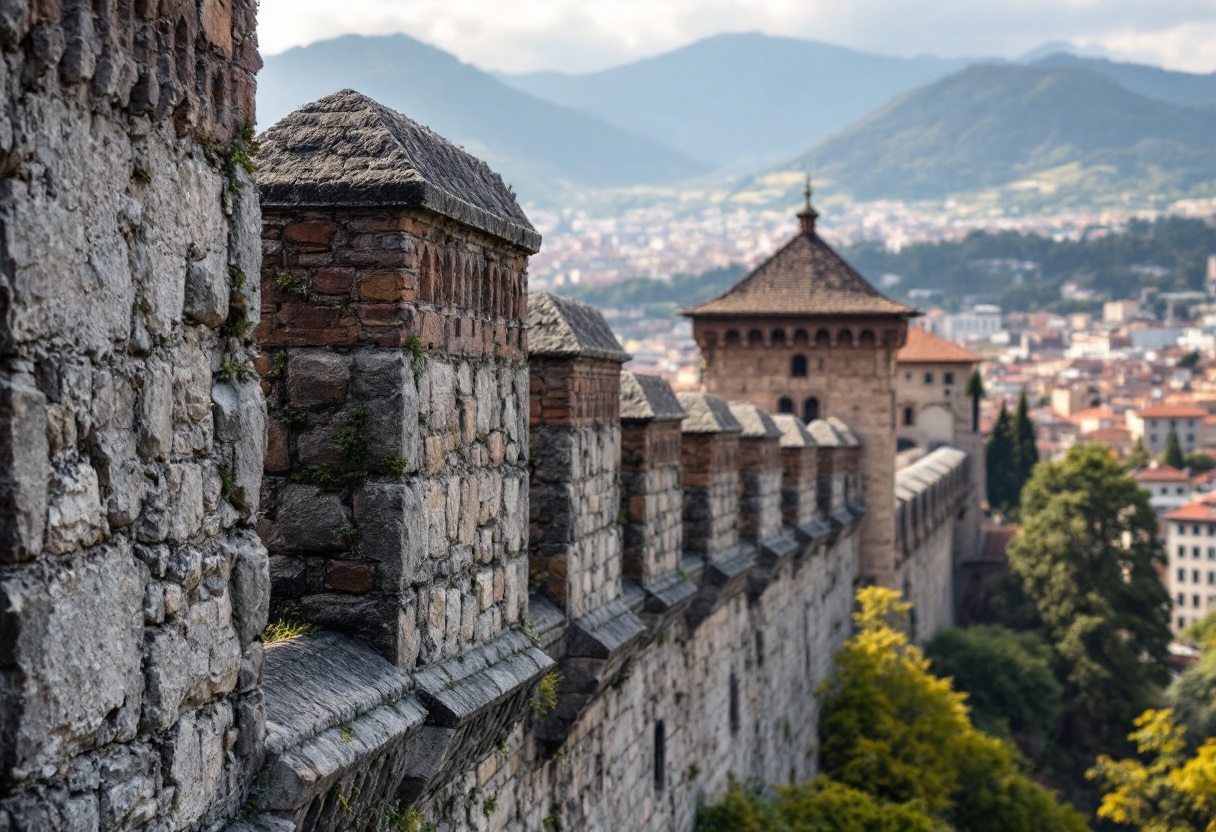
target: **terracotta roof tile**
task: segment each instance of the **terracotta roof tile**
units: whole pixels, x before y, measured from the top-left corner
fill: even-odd
[[[1210,414],[1204,409],[1194,405],[1157,405],[1138,412],[1138,416],[1142,418],[1207,418]]]
[[[1135,472],[1135,478],[1141,482],[1159,482],[1188,481],[1190,477],[1184,472],[1171,466],[1165,465],[1154,468],[1148,468]]]
[[[890,300],[871,285],[828,245],[813,229],[805,229],[734,286],[717,297],[681,311],[688,317],[737,315],[891,315],[910,317],[920,314],[913,308]]]
[[[909,327],[905,345],[900,350],[896,359],[900,363],[974,363],[982,361],[982,357],[958,345],[918,327]]]
[[[1189,503],[1165,515],[1164,519],[1172,520],[1203,521],[1207,522],[1216,521],[1216,504],[1205,500]]]

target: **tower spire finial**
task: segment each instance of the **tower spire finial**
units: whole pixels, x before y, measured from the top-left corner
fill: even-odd
[[[812,192],[813,194],[811,176],[807,171],[806,178],[806,184],[804,189],[805,205],[803,209],[798,212],[798,216],[802,232],[806,234],[813,234],[815,230],[815,224],[818,214],[812,206],[811,202]]]

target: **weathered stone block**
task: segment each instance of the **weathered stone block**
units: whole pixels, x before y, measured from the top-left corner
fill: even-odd
[[[49,764],[60,764],[83,749],[115,740],[130,740],[135,734],[144,682],[141,674],[144,582],[139,564],[124,545],[107,546],[86,560],[45,573],[40,570],[14,573],[0,585],[0,644],[0,664],[18,668],[5,704],[9,712],[0,741],[0,758],[13,766],[14,776],[22,778]]]
[[[345,402],[350,381],[350,360],[348,356],[322,350],[297,350],[292,352],[288,362],[288,379],[287,386],[290,406],[295,407],[309,407],[328,404],[341,404]]]
[[[336,531],[350,524],[346,512],[336,494],[322,491],[314,486],[299,484],[288,484],[280,490],[275,508],[275,519],[268,546],[274,552],[308,553],[338,551],[346,547],[338,538]]]
[[[22,561],[35,557],[42,548],[47,510],[48,490],[51,473],[47,435],[46,399],[29,376],[0,374],[0,561]]]

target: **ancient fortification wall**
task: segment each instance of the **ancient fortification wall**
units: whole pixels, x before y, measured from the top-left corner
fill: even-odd
[[[3,269],[0,278],[0,714],[0,829],[186,828],[218,824],[238,811],[262,744],[261,641],[268,595],[265,552],[253,528],[259,507],[264,409],[253,373],[252,328],[258,317],[258,195],[243,163],[253,116],[254,74],[259,69],[252,0],[190,2],[14,0],[0,4],[0,136]]]
[[[720,796],[730,776],[777,783],[814,774],[818,687],[848,629],[874,487],[865,438],[839,419],[803,421],[701,393],[676,396],[662,380],[621,371],[626,355],[596,310],[546,295],[527,297],[526,260],[541,243],[507,186],[484,165],[422,127],[349,90],[311,104],[267,132],[251,179],[255,4],[243,0],[50,2],[0,2],[3,87],[0,300],[0,830],[336,830],[396,825],[411,804],[440,829],[689,829],[698,799]],[[894,545],[920,605],[948,602],[952,511],[967,488],[965,454],[943,448],[900,476]],[[318,633],[263,645],[268,616],[312,625]]]

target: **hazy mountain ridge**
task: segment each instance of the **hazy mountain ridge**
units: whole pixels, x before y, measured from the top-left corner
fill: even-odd
[[[905,58],[880,56],[820,42],[750,33],[713,36],[664,54],[593,73],[581,74],[542,72],[519,75],[495,74],[506,83],[555,103],[571,107],[668,144],[686,154],[721,167],[748,172],[785,160],[889,101],[893,97],[969,64],[969,59]]]
[[[1063,53],[1056,53],[1035,62],[1034,66],[1060,68],[1064,67],[1085,69],[1106,76],[1128,89],[1151,98],[1179,105],[1206,108],[1216,108],[1216,73],[1200,74],[1169,70],[1153,66],[1115,61],[1103,58],[1081,56]]]
[[[637,135],[585,114],[544,101],[506,85],[448,53],[403,35],[368,37],[349,35],[267,57],[259,77],[258,104],[260,127],[264,129],[299,106],[343,88],[353,88],[429,127],[486,160],[526,198],[552,197],[568,186],[607,187],[674,182],[705,172],[704,165],[648,137]]]
[[[938,199],[957,193],[1012,186],[1062,199],[1094,193],[1184,191],[1216,181],[1216,111],[1186,107],[1142,95],[1093,70],[1071,67],[982,64],[973,66],[901,96],[781,167],[787,170],[813,170],[830,190],[860,200],[895,198],[910,200]]]

